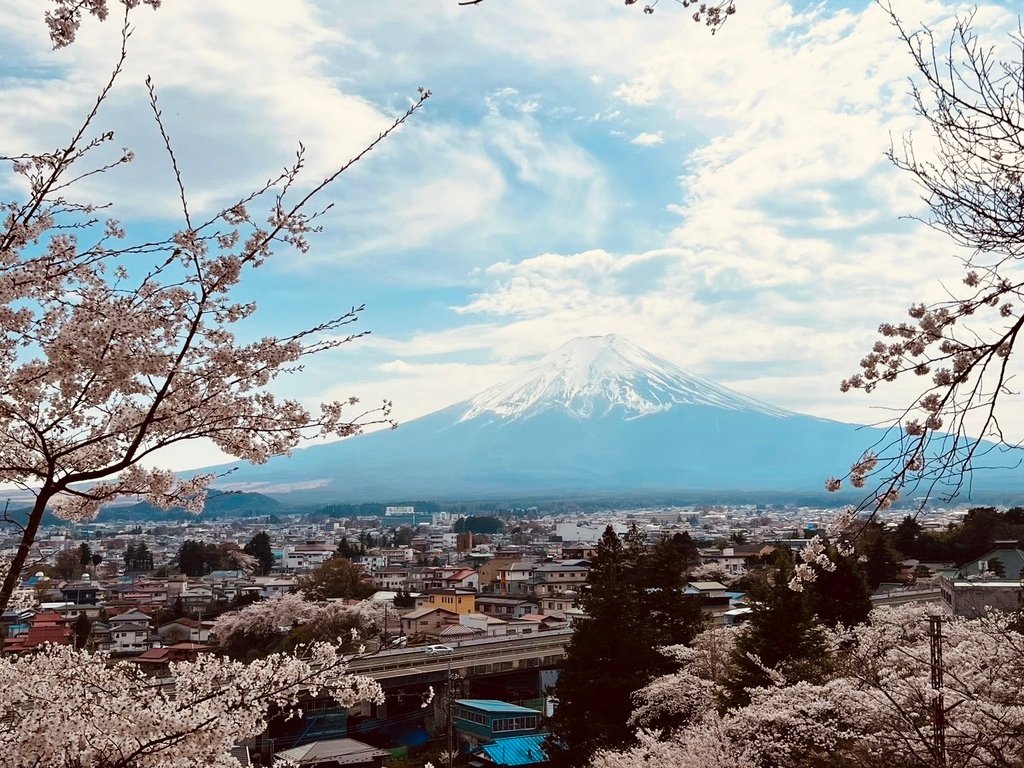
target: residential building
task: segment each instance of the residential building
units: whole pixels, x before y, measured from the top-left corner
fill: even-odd
[[[528,598],[500,595],[478,595],[475,600],[476,609],[481,613],[503,619],[520,617],[528,613],[536,612],[538,608],[538,603]]]
[[[46,643],[65,645],[70,643],[70,629],[62,616],[54,612],[41,612],[33,615],[28,621],[26,632],[4,639],[0,647],[4,653],[15,653],[34,650]]]
[[[380,768],[390,753],[353,739],[343,738],[318,741],[278,752],[274,756],[281,761],[302,768],[367,768]]]
[[[442,627],[458,622],[460,616],[454,610],[433,606],[426,606],[412,611],[401,616],[400,622],[402,634],[407,635],[423,634],[428,635],[436,635]]]
[[[531,561],[520,560],[512,563],[505,568],[499,570],[498,574],[497,593],[511,595],[520,595],[533,594],[528,582],[534,574],[535,563]]]
[[[492,741],[497,737],[532,734],[536,732],[540,724],[541,713],[536,710],[497,700],[475,699],[457,699],[452,710],[452,721],[461,741],[467,741],[473,748]]]
[[[376,589],[400,592],[408,588],[409,578],[409,568],[395,567],[389,568],[382,568],[373,572],[371,576],[371,582]]]
[[[321,541],[309,541],[299,544],[289,544],[284,546],[282,556],[282,565],[285,570],[295,570],[300,571],[311,570],[323,564],[335,554],[336,550],[334,545]]]
[[[416,608],[431,607],[439,607],[447,609],[457,614],[472,613],[476,612],[475,603],[476,595],[475,591],[459,589],[442,589],[431,591],[416,598]]]
[[[150,617],[141,611],[133,610],[110,618],[110,644],[109,649],[112,653],[133,654],[141,653],[151,647],[150,636]]]
[[[958,570],[958,576],[968,578],[975,576],[988,576],[1001,569],[1003,575],[996,574],[996,578],[1003,578],[1016,581],[1020,579],[1024,570],[1024,550],[1018,540],[998,540],[993,543],[993,548],[976,558],[961,566]]]
[[[943,601],[955,616],[974,617],[985,615],[990,609],[1007,612],[1014,611],[1024,603],[1024,550],[1018,540],[996,540],[991,549],[940,578],[940,588]]]

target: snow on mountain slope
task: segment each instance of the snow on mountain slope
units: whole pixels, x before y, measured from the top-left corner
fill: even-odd
[[[785,417],[794,415],[789,411],[752,399],[702,378],[690,374],[673,364],[649,353],[619,336],[613,335],[576,338],[564,344],[522,375],[487,390],[471,400],[460,421],[466,421],[489,415],[504,421],[526,419],[547,411],[561,411],[581,420],[618,412],[626,419],[633,419],[668,410],[678,405],[699,405]]]

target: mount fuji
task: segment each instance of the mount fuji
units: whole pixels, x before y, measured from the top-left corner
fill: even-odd
[[[225,486],[272,493],[301,488],[303,497],[336,500],[516,498],[545,495],[660,494],[691,491],[819,493],[827,476],[841,473],[877,439],[874,430],[794,413],[751,398],[693,375],[615,335],[578,338],[567,342],[519,376],[474,397],[389,430],[304,449],[259,467],[241,466],[225,480]]]

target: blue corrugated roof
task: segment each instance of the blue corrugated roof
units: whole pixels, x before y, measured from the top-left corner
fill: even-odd
[[[494,764],[506,766],[527,766],[547,761],[547,757],[543,750],[543,744],[548,734],[537,734],[524,736],[500,738],[480,748]]]
[[[455,702],[460,705],[474,708],[485,712],[497,714],[538,714],[537,710],[497,700],[459,699]]]

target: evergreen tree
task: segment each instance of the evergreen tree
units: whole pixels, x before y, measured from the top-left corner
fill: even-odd
[[[773,552],[770,565],[752,576],[748,593],[752,610],[750,618],[737,636],[726,683],[725,707],[744,706],[749,703],[749,689],[771,685],[771,678],[766,669],[778,671],[789,682],[818,679],[822,673],[827,654],[820,625],[808,605],[809,601],[805,593],[792,590],[788,585],[795,572],[794,556],[788,547],[778,545]]]
[[[865,524],[858,536],[857,547],[858,553],[866,558],[864,565],[864,571],[868,586],[871,591],[877,590],[882,583],[894,581],[899,573],[900,567],[897,561],[897,555],[889,546],[883,534],[881,525],[875,522]]]
[[[830,560],[836,565],[833,571],[816,568],[817,577],[814,581],[804,585],[806,605],[811,614],[822,624],[831,628],[841,625],[849,627],[866,622],[872,606],[864,572],[859,566],[854,557],[841,557],[833,546],[829,551]]]
[[[80,563],[83,567],[87,567],[91,564],[92,554],[91,549],[88,543],[84,542],[80,544],[78,549],[79,553],[79,559]]]
[[[91,632],[91,622],[84,613],[80,613],[76,619],[72,626],[72,638],[73,644],[76,649],[82,649],[87,645]]]
[[[906,558],[919,556],[919,538],[924,528],[913,516],[906,515],[896,528],[891,539],[892,546]]]
[[[347,536],[343,536],[339,542],[337,548],[337,556],[350,560],[362,555],[361,547],[358,543],[354,546],[349,543]]]
[[[625,725],[631,711],[630,693],[638,688],[643,675],[638,663],[642,650],[638,645],[635,630],[635,605],[629,588],[630,570],[623,544],[609,525],[598,544],[588,577],[588,582],[581,594],[581,606],[586,615],[579,621],[560,668],[554,693],[558,703],[548,726],[552,736],[545,748],[554,766],[581,766],[599,748],[616,746],[627,741],[630,735]]]
[[[154,565],[152,554],[145,542],[141,542],[137,544],[133,542],[128,545],[124,554],[125,569],[126,573],[132,573],[147,572],[153,570]]]
[[[681,554],[684,560],[686,570],[688,571],[700,565],[701,560],[699,549],[688,532],[684,531],[673,535],[670,540],[672,544]]]
[[[261,531],[253,536],[244,548],[244,552],[256,558],[259,564],[257,571],[257,575],[265,575],[269,574],[275,563],[275,558],[271,548],[271,543],[269,535],[266,531]]]
[[[699,596],[685,595],[689,562],[685,547],[681,547],[673,539],[661,539],[640,561],[638,570],[640,599],[645,616],[641,626],[647,633],[649,642],[655,647],[689,643],[705,624]],[[664,669],[657,674],[668,673],[672,665],[668,658],[662,655],[658,665]]]
[[[125,572],[132,572],[135,560],[136,545],[131,541],[126,547],[123,554]]]
[[[553,737],[545,747],[555,767],[585,765],[597,749],[623,746],[633,740],[633,730],[626,724],[632,711],[631,694],[657,675],[670,671],[672,665],[657,647],[687,642],[698,632],[702,622],[699,603],[685,596],[686,557],[671,539],[657,543],[648,553],[642,532],[632,525],[622,542],[609,525],[600,540],[580,601],[585,617],[578,622],[560,669],[554,693],[559,705],[548,725]]]
[[[183,542],[179,549],[177,558],[180,572],[191,577],[198,577],[207,574],[206,563],[202,543],[194,540],[190,539]]]

